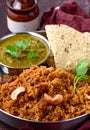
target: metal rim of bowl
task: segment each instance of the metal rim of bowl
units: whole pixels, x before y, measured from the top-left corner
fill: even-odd
[[[20,120],[31,122],[42,123],[46,123],[44,124],[48,123],[52,123],[50,124],[55,123],[64,122],[68,122],[74,120],[79,119],[88,115],[90,115],[90,113],[86,113],[79,116],[74,117],[66,120],[52,121],[47,121],[49,122],[45,121],[42,121],[30,120],[18,117],[19,116],[15,116],[9,113],[8,113],[5,111],[1,109],[0,110],[3,114],[4,114],[14,118]]]

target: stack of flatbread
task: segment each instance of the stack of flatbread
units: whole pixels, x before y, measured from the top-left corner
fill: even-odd
[[[88,61],[90,67],[90,33],[87,32],[83,33],[82,33],[78,31],[73,28],[66,25],[60,24],[62,25],[46,25],[45,29],[46,31],[47,37],[49,41],[53,55],[54,55],[55,64],[56,68],[63,68],[63,69],[71,71],[75,69],[76,65],[80,62],[79,61],[84,59]]]

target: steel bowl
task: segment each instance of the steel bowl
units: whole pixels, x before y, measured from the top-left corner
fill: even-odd
[[[90,114],[88,113],[89,114],[84,114],[80,116],[66,120],[51,122],[44,122],[29,120],[23,119],[12,115],[7,113],[7,112],[4,111],[0,109],[0,120],[1,120],[7,124],[13,127],[18,129],[25,128],[29,128],[31,130],[51,130],[49,129],[54,130],[75,130],[83,124],[81,123],[83,123],[89,118]]]
[[[0,39],[0,43],[1,42],[6,39],[11,38],[11,37],[16,35],[19,34],[28,34],[33,37],[34,37],[39,40],[40,40],[46,45],[47,49],[47,54],[44,59],[39,62],[39,63],[33,65],[39,65],[44,64],[46,60],[47,60],[50,53],[50,45],[47,39],[42,35],[36,32],[20,32],[18,33],[12,33],[5,36]],[[8,72],[7,68],[10,69],[14,70],[12,69],[18,69],[18,70],[26,68],[29,68],[31,66],[20,68],[22,67],[14,67],[16,66],[12,67],[14,66],[10,66],[6,64],[4,64],[4,63],[0,61],[0,66],[4,71],[5,73],[5,69],[7,74]],[[5,68],[6,66],[6,70]]]

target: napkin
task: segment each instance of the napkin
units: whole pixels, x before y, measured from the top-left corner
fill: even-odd
[[[77,30],[81,32],[90,32],[90,18],[80,6],[73,0],[67,0],[67,1],[62,4],[63,5],[56,7],[58,8],[53,7],[49,8],[43,15],[41,20],[40,29],[43,30],[45,29],[45,25],[50,24],[65,24],[76,29]]]
[[[20,128],[20,130],[33,130],[30,128]]]
[[[89,120],[85,122],[78,130],[90,130],[90,120]]]

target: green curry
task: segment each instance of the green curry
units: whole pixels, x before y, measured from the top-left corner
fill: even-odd
[[[42,62],[46,57],[48,53],[48,48],[47,44],[46,44],[41,40],[27,33],[23,33],[21,34],[17,34],[9,37],[0,41],[0,62],[10,67],[21,68],[25,68],[29,67],[33,65],[36,65]],[[16,45],[20,48],[18,49],[15,48]],[[18,52],[15,52],[16,51]]]

